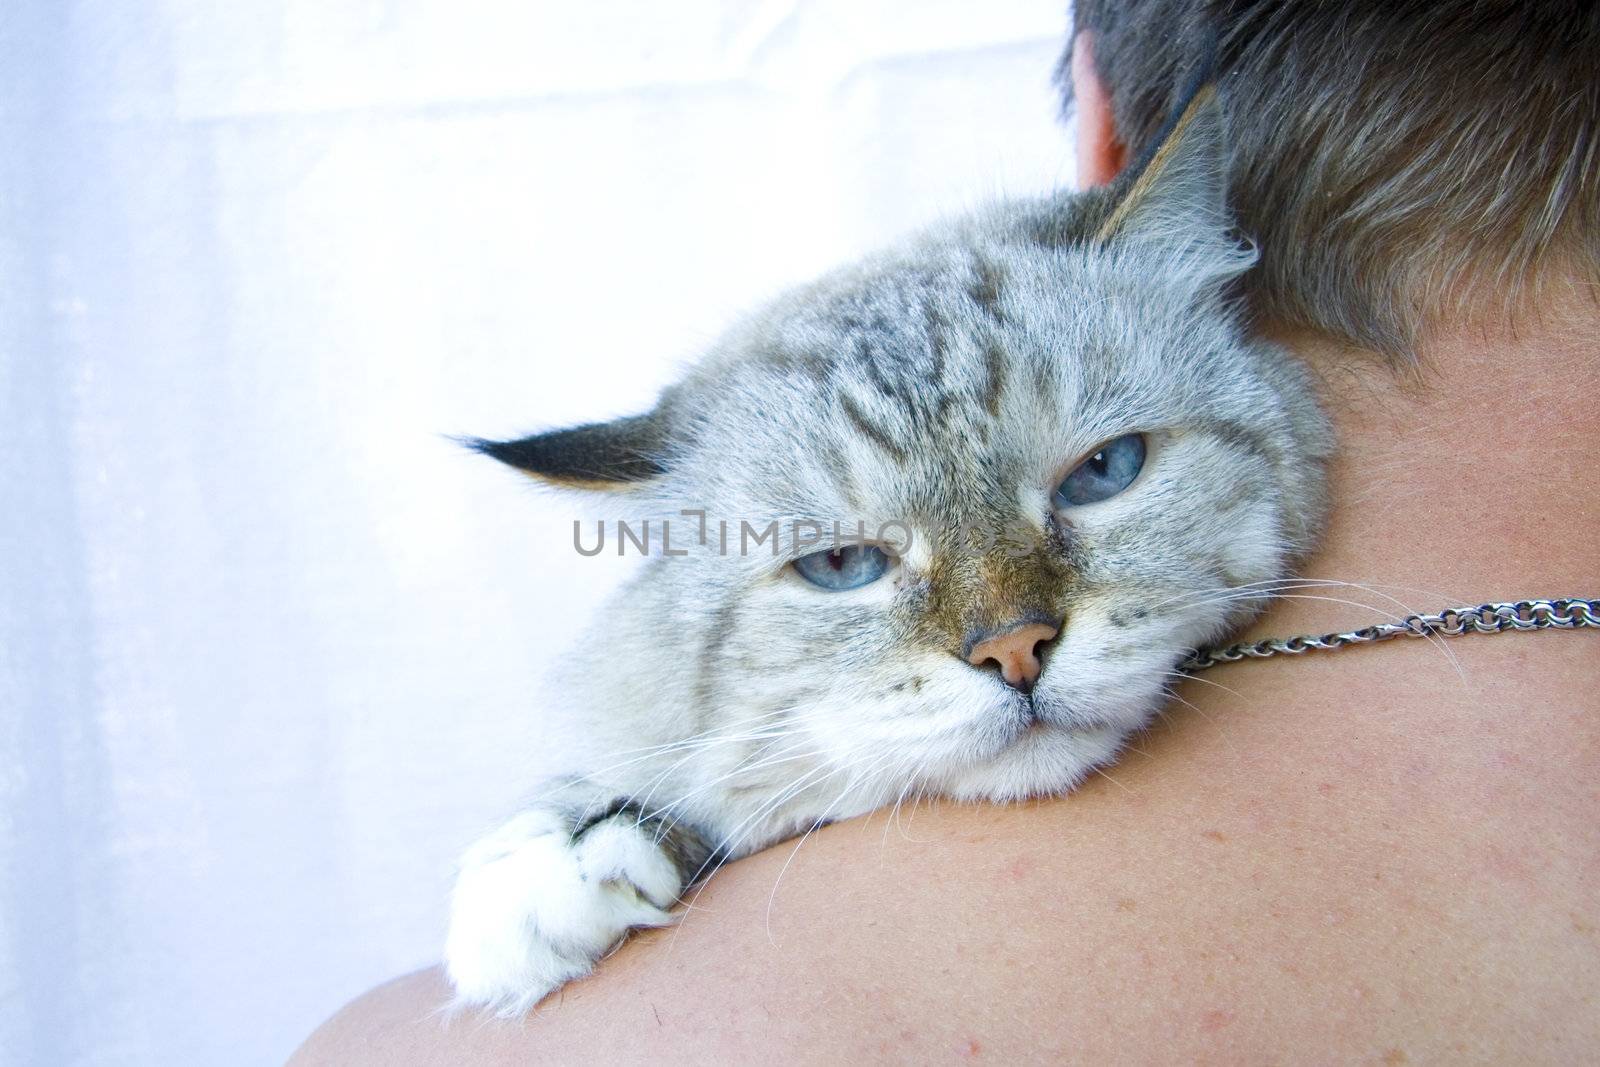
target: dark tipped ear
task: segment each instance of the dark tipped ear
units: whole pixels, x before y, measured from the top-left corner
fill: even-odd
[[[588,424],[507,441],[466,440],[468,447],[555,485],[580,489],[621,490],[635,487],[664,473],[666,444],[665,417],[657,411],[602,423]]]
[[[1206,231],[1220,234],[1231,225],[1226,205],[1227,176],[1222,114],[1213,82],[1199,83],[1141,159],[1118,179],[1113,197],[1113,209],[1094,235],[1098,242],[1107,243],[1122,238],[1160,238]]]

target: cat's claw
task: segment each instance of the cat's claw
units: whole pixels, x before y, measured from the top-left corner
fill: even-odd
[[[683,886],[680,872],[649,827],[641,827],[630,813],[613,814],[574,833],[570,819],[552,810],[523,812],[472,846],[464,857],[453,894],[445,957],[458,1005],[493,1009],[507,1016],[522,1014],[567,982],[584,975],[634,927],[662,926],[672,921],[669,911]]]

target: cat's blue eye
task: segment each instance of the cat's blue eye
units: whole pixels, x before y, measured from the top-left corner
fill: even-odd
[[[1082,505],[1103,501],[1125,490],[1138,475],[1145,461],[1146,444],[1142,434],[1129,434],[1108,442],[1066,476],[1055,492],[1056,505],[1063,507]]]
[[[886,573],[891,563],[890,557],[880,548],[870,545],[849,545],[800,557],[793,561],[794,569],[809,582],[826,590],[839,591],[857,588],[875,581]]]

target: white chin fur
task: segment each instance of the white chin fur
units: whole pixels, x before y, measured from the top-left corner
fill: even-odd
[[[1022,734],[1017,740],[986,761],[948,771],[932,784],[940,791],[957,799],[1011,801],[1063,792],[1080,782],[1093,768],[1113,760],[1130,730],[1112,725],[1080,729],[1039,724]]]

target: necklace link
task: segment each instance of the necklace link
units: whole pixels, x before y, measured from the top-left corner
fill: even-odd
[[[1558,598],[1485,603],[1474,607],[1451,607],[1434,614],[1414,613],[1398,621],[1379,623],[1345,632],[1266,639],[1196,652],[1178,665],[1181,672],[1192,673],[1225,663],[1283,655],[1301,655],[1311,651],[1330,651],[1354,645],[1375,643],[1398,637],[1455,637],[1470,633],[1482,634],[1550,629],[1600,628],[1600,599],[1578,598]]]

